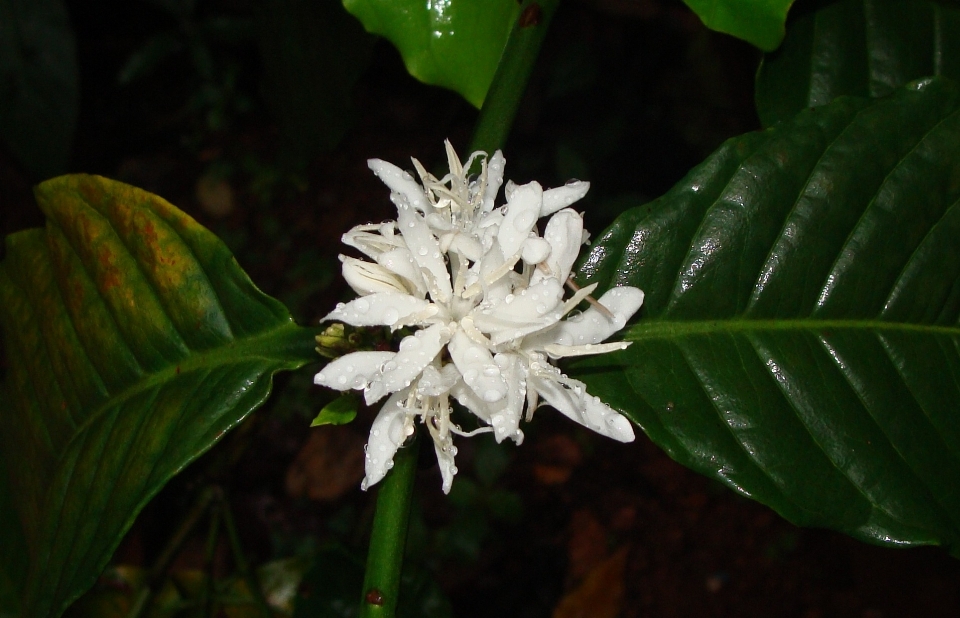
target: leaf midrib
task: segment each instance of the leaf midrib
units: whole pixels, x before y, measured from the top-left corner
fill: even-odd
[[[124,389],[112,395],[96,406],[76,429],[68,444],[84,433],[89,425],[95,422],[110,409],[149,389],[175,379],[179,374],[185,374],[201,369],[219,367],[257,359],[276,362],[279,368],[295,369],[309,363],[309,354],[293,354],[290,350],[297,349],[300,338],[306,343],[304,352],[313,353],[314,342],[312,329],[298,326],[291,321],[254,336],[236,339],[227,344],[206,350],[193,352],[180,362],[171,364],[162,370],[144,375]]]
[[[844,330],[849,331],[896,332],[955,337],[960,335],[960,325],[950,326],[889,321],[874,319],[857,320],[853,319],[815,319],[811,318],[789,319],[736,319],[693,320],[652,319],[636,324],[624,331],[624,340],[635,341],[654,339],[667,339],[699,335],[725,334],[774,331],[815,331],[819,332]]]

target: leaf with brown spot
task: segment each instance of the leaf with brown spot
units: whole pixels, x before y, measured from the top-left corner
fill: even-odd
[[[0,265],[0,322],[11,365],[0,386],[0,520],[5,529],[0,535],[0,584],[6,575],[19,591],[20,616],[56,617],[94,582],[141,508],[175,475],[261,404],[269,393],[274,372],[295,369],[315,358],[313,332],[296,326],[282,304],[258,291],[221,241],[191,218],[160,198],[128,185],[93,176],[77,175],[55,178],[36,187],[37,199],[47,218],[46,228],[16,233],[6,238],[7,256]]]

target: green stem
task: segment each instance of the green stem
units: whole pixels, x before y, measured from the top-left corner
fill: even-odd
[[[419,448],[419,439],[415,438],[413,442],[398,450],[394,458],[394,465],[380,484],[369,549],[361,600],[360,618],[392,618],[395,614],[399,592],[402,562],[408,528],[409,514]]]
[[[468,152],[481,151],[491,153],[503,147],[511,129],[518,108],[550,22],[560,0],[524,0],[521,6],[520,13],[506,44],[493,80],[485,98]]]

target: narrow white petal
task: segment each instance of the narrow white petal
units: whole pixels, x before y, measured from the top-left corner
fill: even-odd
[[[346,256],[341,255],[339,259],[343,262],[342,273],[349,286],[361,296],[382,292],[395,292],[406,293],[407,291],[402,282],[390,272],[379,265]]]
[[[485,402],[492,403],[499,401],[505,397],[508,389],[499,367],[486,347],[473,341],[462,331],[458,330],[453,336],[448,346],[451,357],[463,377],[464,382]]]
[[[546,272],[539,268],[534,273],[530,283],[535,283],[545,277],[552,276],[563,282],[569,277],[572,266],[580,252],[583,227],[582,215],[569,209],[556,213],[548,222],[544,231],[543,237],[552,249],[545,262]]]
[[[598,398],[587,393],[583,384],[573,380],[565,379],[573,385],[568,385],[541,375],[537,377],[530,376],[531,385],[547,403],[571,419],[600,434],[622,442],[630,442],[636,438],[631,424],[627,419],[605,404]]]
[[[501,151],[497,150],[487,163],[487,182],[482,205],[481,212],[485,214],[493,210],[496,197],[503,182],[503,176],[505,168],[505,160]]]
[[[543,203],[540,214],[541,217],[546,216],[567,207],[583,198],[589,190],[590,183],[584,181],[574,180],[568,182],[563,186],[546,190],[543,194]]]
[[[457,451],[452,442],[452,433],[448,433],[442,438],[434,436],[434,447],[442,479],[442,489],[445,494],[449,494],[455,476],[458,471],[455,465],[454,457]]]
[[[341,240],[345,244],[357,249],[372,259],[376,259],[379,254],[403,245],[402,238],[392,234],[394,223],[390,222],[386,224],[369,224],[356,226],[342,236]],[[383,232],[389,232],[386,236]]]
[[[626,286],[610,289],[597,300],[614,315],[613,320],[595,307],[591,307],[581,314],[570,316],[549,330],[539,333],[524,341],[524,349],[543,349],[547,346],[553,344],[564,346],[582,346],[600,343],[621,329],[643,303],[644,293],[637,288]]]
[[[356,326],[373,326],[377,325],[392,326],[416,314],[426,311],[433,306],[429,301],[417,298],[406,293],[392,292],[380,292],[361,297],[343,305],[339,305],[321,321],[337,320]]]
[[[419,267],[408,249],[404,247],[392,249],[377,256],[377,262],[384,268],[402,278],[403,281],[408,283],[411,291],[416,291],[419,296],[424,296],[427,291],[425,283]]]
[[[422,396],[438,397],[447,394],[451,389],[461,378],[460,374],[456,367],[453,363],[448,363],[441,370],[432,365],[425,367],[417,384],[417,393]]]
[[[571,346],[571,345],[548,344],[542,348],[551,358],[556,359],[568,357],[591,355],[607,353],[626,349],[631,344],[628,342],[615,342],[611,343],[589,344]]]
[[[339,390],[356,389],[363,389],[377,374],[381,365],[396,356],[395,352],[361,351],[345,355],[329,363],[316,375],[314,380],[316,384]]]
[[[368,166],[382,182],[394,192],[403,196],[408,204],[419,210],[423,211],[428,203],[422,187],[409,173],[405,172],[398,167],[388,162],[377,159],[369,159]]]
[[[498,234],[498,240],[504,255],[512,255],[518,252],[539,218],[542,201],[542,188],[536,181],[517,187],[508,198],[508,203],[502,224],[500,226]]]
[[[401,233],[414,259],[427,276],[425,277],[428,288],[432,285],[431,294],[437,302],[449,302],[452,295],[452,287],[449,274],[437,239],[432,233],[424,218],[411,207],[402,203],[398,208],[398,225]]]
[[[400,342],[399,351],[394,358],[384,364],[380,372],[371,381],[365,392],[365,399],[368,404],[379,399],[385,394],[394,392],[410,386],[413,381],[437,355],[450,338],[450,331],[444,324],[435,324],[425,329],[419,330],[412,335],[406,337]]]
[[[393,466],[393,459],[397,451],[412,431],[412,420],[407,419],[407,412],[403,407],[403,399],[408,395],[408,391],[404,390],[391,396],[381,409],[371,428],[368,442],[365,448],[365,477],[362,482],[361,487],[364,491],[384,478],[387,473]]]
[[[503,402],[503,406],[491,415],[491,423],[497,443],[511,437],[518,445],[523,441],[523,434],[519,428],[523,407],[527,397],[527,390],[526,373],[518,355],[509,353],[500,353],[495,356],[494,360],[500,368],[508,387],[507,396]]]

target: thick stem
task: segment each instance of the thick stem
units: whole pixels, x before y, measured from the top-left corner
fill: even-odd
[[[520,15],[507,41],[496,72],[482,107],[470,146],[469,152],[480,151],[491,153],[503,147],[512,126],[518,108],[550,22],[560,0],[523,0]]]
[[[394,458],[394,466],[380,484],[369,549],[361,600],[360,618],[392,618],[395,614],[399,592],[401,569],[408,527],[408,520],[419,449],[419,439],[414,439],[413,443],[400,448]]]

